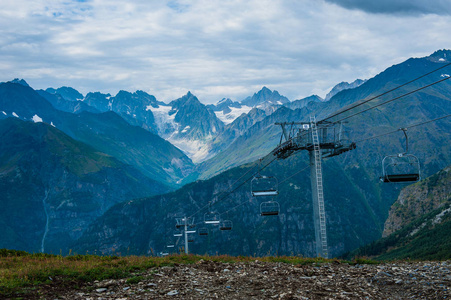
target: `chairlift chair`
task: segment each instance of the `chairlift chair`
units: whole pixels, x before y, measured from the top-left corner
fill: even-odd
[[[176,218],[176,225],[175,225],[177,229],[180,229],[184,227],[185,225],[185,219],[183,218]]]
[[[166,239],[166,247],[169,248],[174,248],[175,246],[175,244],[173,240],[175,240],[171,237],[170,237]]]
[[[175,237],[181,237],[183,235],[182,231],[178,230],[174,230],[173,235]]]
[[[204,223],[207,224],[219,224],[220,222],[220,215],[217,213],[212,211],[211,208],[211,201],[209,204],[209,210],[208,212],[204,214]]]
[[[206,212],[204,216],[204,223],[207,224],[219,224],[220,222],[220,217],[218,213],[212,212]]]
[[[220,225],[220,228],[219,229],[223,231],[230,230],[231,230],[233,225],[231,220],[223,220]]]
[[[199,235],[202,236],[207,236],[209,234],[208,229],[209,228],[202,227],[204,228],[199,228]]]
[[[415,156],[410,154],[406,154],[402,155],[401,154],[397,155],[386,156],[383,160],[382,165],[383,172],[381,180],[386,183],[393,182],[391,183],[408,182],[415,182],[420,180],[420,166],[418,158]]]
[[[278,195],[278,183],[276,178],[271,176],[267,176],[257,175],[251,181],[251,190],[252,194],[254,197],[265,196],[274,196]]]
[[[395,155],[390,155],[383,158],[382,165],[382,175],[380,178],[381,181],[387,183],[411,182],[415,182],[420,180],[420,166],[419,159],[415,156],[411,154],[408,154],[408,139],[406,131],[408,129],[401,128],[406,138],[406,152]]]
[[[279,203],[276,201],[269,201],[265,202],[262,202],[260,206],[260,212],[261,216],[274,216],[279,214],[280,208]]]
[[[189,228],[193,228],[195,226],[194,223],[194,218],[188,218],[184,217],[182,218],[176,218],[176,228],[179,229],[183,229],[185,226],[186,224]]]

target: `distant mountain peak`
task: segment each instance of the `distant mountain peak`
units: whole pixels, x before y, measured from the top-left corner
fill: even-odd
[[[216,105],[218,106],[219,105],[226,103],[226,104],[234,102],[229,98],[225,98],[221,99],[220,101],[218,101]]]
[[[47,93],[54,94],[58,94],[62,96],[65,100],[72,101],[82,101],[84,98],[83,94],[82,94],[75,89],[71,87],[64,86],[57,89],[52,88],[48,88],[45,90]]]
[[[252,107],[254,107],[260,105],[265,105],[263,106],[272,105],[282,105],[290,102],[287,98],[279,94],[279,92],[275,90],[271,91],[270,89],[265,86],[263,86],[261,90],[256,93],[251,97],[248,97],[242,101],[241,102],[242,105],[246,105]]]
[[[434,53],[427,57],[430,61],[437,62],[446,63],[451,61],[451,50],[442,49],[444,50],[439,50],[434,52]]]
[[[358,79],[357,78],[354,82],[350,83],[346,82],[342,82],[334,86],[330,92],[326,95],[325,100],[326,101],[330,100],[333,96],[342,91],[348,89],[352,89],[357,87],[361,85],[366,82],[366,80]]]
[[[14,83],[15,83],[23,85],[23,86],[30,87],[27,82],[23,79],[16,78],[14,79],[11,81],[9,82]]]
[[[173,107],[173,109],[179,109],[177,108],[184,105],[187,103],[194,103],[197,105],[202,105],[198,98],[189,91],[188,91],[186,95],[182,96],[182,97],[177,99],[170,102],[169,105]]]

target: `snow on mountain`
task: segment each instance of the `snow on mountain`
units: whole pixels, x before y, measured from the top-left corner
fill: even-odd
[[[213,110],[218,118],[226,125],[231,123],[243,114],[247,114],[253,108],[257,108],[265,111],[268,115],[274,112],[279,107],[290,103],[289,99],[281,95],[276,90],[272,91],[266,87],[264,87],[252,96],[246,98],[240,102],[235,102],[228,98],[224,98],[215,105],[209,105],[208,107]]]
[[[146,106],[146,110],[150,110],[153,114],[157,128],[158,134],[162,137],[166,139],[172,134],[178,132],[180,125],[175,122],[175,116],[177,112],[174,113],[172,106],[168,105],[159,105],[155,107],[151,105]]]
[[[237,118],[243,114],[247,114],[252,108],[252,107],[244,105],[238,108],[236,107],[229,107],[229,112],[227,113],[226,114],[224,110],[220,111],[215,111],[216,116],[225,124],[229,124],[231,123]]]
[[[200,162],[206,159],[210,153],[211,143],[212,139],[221,131],[224,125],[216,116],[214,112],[199,101],[195,96],[188,92],[185,96],[173,101],[168,105],[158,104],[160,105],[149,105],[145,108],[153,113],[158,134],[181,150],[195,162]]]
[[[32,119],[35,123],[39,122],[43,122],[43,119],[36,114],[32,117]]]
[[[203,139],[186,138],[182,138],[178,137],[177,132],[174,132],[171,136],[167,138],[169,142],[184,152],[194,163],[198,163],[203,161],[208,158],[211,148],[210,142],[212,141],[213,137],[212,135],[207,136]]]

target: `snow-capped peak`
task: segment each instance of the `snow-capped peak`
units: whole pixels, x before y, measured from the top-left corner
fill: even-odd
[[[32,117],[32,119],[35,123],[42,122],[43,122],[42,118],[40,117],[36,114]]]

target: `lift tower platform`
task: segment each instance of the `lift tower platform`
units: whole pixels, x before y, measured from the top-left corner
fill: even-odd
[[[321,162],[322,158],[336,156],[356,148],[356,144],[348,141],[344,139],[342,123],[322,122],[317,123],[315,117],[311,117],[309,122],[291,122],[275,123],[275,125],[280,125],[282,129],[282,135],[279,145],[272,152],[278,159],[284,159],[301,150],[307,150],[309,153],[310,162],[313,208],[314,216],[313,214],[315,232],[316,250],[317,256],[327,258],[328,256],[327,234],[323,187],[322,169]]]

